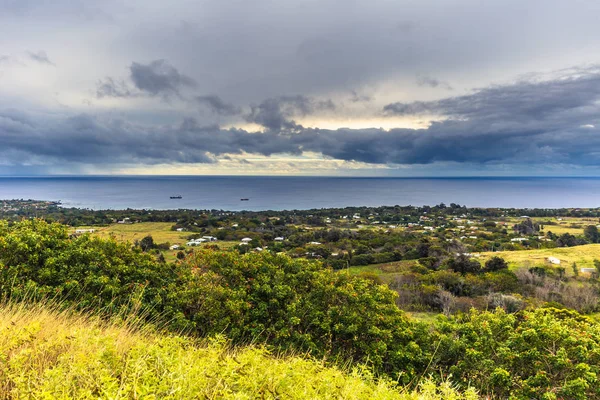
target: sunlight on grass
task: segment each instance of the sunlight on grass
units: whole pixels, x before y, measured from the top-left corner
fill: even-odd
[[[448,384],[437,385],[426,379],[417,391],[406,391],[394,387],[390,381],[377,380],[364,369],[358,368],[348,371],[326,366],[321,362],[296,356],[276,357],[262,347],[252,346],[231,349],[223,338],[201,341],[174,335],[162,335],[152,331],[133,328],[128,325],[102,322],[97,318],[64,312],[57,312],[43,306],[2,305],[0,311],[0,396],[7,399],[30,398],[132,399],[137,398],[186,399],[250,399],[254,398],[329,399],[477,399],[474,392],[459,394]]]

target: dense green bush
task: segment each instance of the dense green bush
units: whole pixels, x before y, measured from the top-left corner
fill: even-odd
[[[319,263],[278,255],[251,253],[241,256],[231,252],[200,251],[186,261],[194,274],[185,297],[178,293],[185,318],[192,321],[196,329],[204,334],[223,332],[236,341],[260,340],[285,349],[292,348],[311,352],[314,356],[366,362],[377,371],[401,375],[406,382],[427,363],[426,355],[417,342],[426,336],[423,326],[409,322],[395,304],[395,292],[369,279],[363,279],[321,268]]]
[[[58,224],[49,224],[40,220],[26,220],[9,226],[5,221],[0,221],[0,293],[13,298],[34,297],[55,297],[63,301],[74,301],[81,307],[114,307],[131,306],[131,300],[136,297],[145,307],[161,311],[165,306],[165,294],[177,288],[177,272],[162,265],[153,257],[129,245],[86,235],[70,237],[66,226]]]
[[[451,375],[456,382],[477,387],[481,392],[498,398],[555,399],[583,399],[600,398],[600,385],[597,377],[600,372],[600,325],[573,311],[548,308],[509,314],[499,309],[495,312],[472,312],[462,317],[440,322],[437,326],[440,344],[436,357],[436,367]]]

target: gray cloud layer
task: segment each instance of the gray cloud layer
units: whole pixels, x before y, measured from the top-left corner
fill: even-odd
[[[333,130],[305,128],[294,121],[294,117],[334,108],[333,103],[314,100],[303,96],[285,96],[268,99],[252,107],[247,120],[264,126],[265,132],[250,132],[240,129],[223,129],[215,125],[205,127],[195,119],[187,118],[179,125],[145,126],[116,118],[110,119],[83,114],[58,118],[10,110],[0,111],[0,152],[7,161],[17,164],[42,159],[57,163],[69,162],[99,164],[209,163],[215,161],[215,157],[230,154],[250,153],[267,156],[280,153],[300,154],[304,152],[316,152],[335,159],[380,164],[428,164],[437,162],[498,163],[502,164],[521,163],[532,164],[559,163],[593,167],[600,163],[600,69],[595,67],[564,72],[552,79],[520,81],[514,84],[488,87],[469,94],[428,102],[394,103],[385,106],[384,112],[391,115],[438,115],[427,129],[343,129]],[[137,86],[154,94],[176,92],[184,83],[178,74],[161,74],[172,78],[153,80],[155,68],[151,66],[149,74],[142,74],[146,80]],[[233,112],[236,108],[215,96],[205,96],[196,100],[220,112]]]
[[[284,96],[266,99],[258,105],[252,106],[250,114],[246,116],[246,120],[260,125],[270,130],[294,129],[301,128],[292,118],[295,116],[305,116],[313,113],[318,110],[320,111],[335,110],[335,105],[331,100],[319,101],[304,96],[298,95],[296,96]]]
[[[224,116],[229,116],[236,115],[241,113],[241,109],[233,105],[222,100],[219,96],[215,95],[206,95],[204,96],[197,96],[195,99],[199,104],[209,108],[213,113]]]
[[[155,60],[146,65],[134,62],[130,65],[131,79],[137,89],[152,95],[180,95],[181,89],[189,87],[196,87],[196,82],[191,78],[181,73],[174,67],[164,60]]]
[[[129,66],[130,73],[129,80],[133,87],[123,79],[107,77],[103,80],[98,81],[96,87],[96,98],[111,97],[121,98],[134,97],[138,97],[143,95],[150,96],[162,96],[166,98],[174,95],[181,98],[182,94],[181,91],[185,89],[198,87],[195,80],[181,73],[173,66],[163,59],[153,61],[147,64],[134,62]]]

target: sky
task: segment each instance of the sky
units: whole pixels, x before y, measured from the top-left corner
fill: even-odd
[[[593,0],[504,0],[492,1],[458,0],[170,0],[0,0],[0,175],[113,174],[400,176],[600,176],[600,2]]]

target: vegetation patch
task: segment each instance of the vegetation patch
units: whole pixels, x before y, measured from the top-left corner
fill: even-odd
[[[415,390],[405,390],[384,379],[376,379],[367,369],[356,367],[347,370],[328,366],[309,357],[291,356],[275,356],[262,346],[230,347],[224,338],[198,341],[190,338],[142,330],[124,324],[106,323],[92,317],[65,312],[57,312],[42,306],[4,305],[0,307],[0,399],[42,398],[115,399],[157,398],[164,399],[279,399],[388,399],[411,400],[459,399],[472,400],[478,398],[472,389],[460,394],[447,382],[438,385],[426,380]]]

